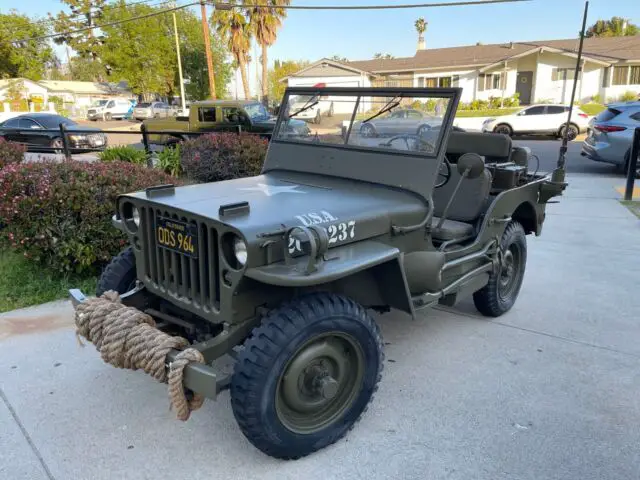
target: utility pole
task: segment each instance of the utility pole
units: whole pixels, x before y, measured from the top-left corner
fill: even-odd
[[[176,45],[176,49],[178,66],[180,87],[181,101],[181,105],[183,114],[186,109],[185,96],[184,84],[181,60],[180,46],[179,41],[176,16],[175,12],[172,12],[173,17],[174,31]]]
[[[211,99],[216,99],[215,80],[213,68],[213,64],[211,48],[211,43],[209,30],[206,9],[205,0],[200,0],[201,10],[203,34],[207,63],[209,86],[209,90]]]

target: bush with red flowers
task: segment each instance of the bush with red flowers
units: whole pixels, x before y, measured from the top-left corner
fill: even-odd
[[[0,169],[1,169],[8,165],[19,163],[23,161],[26,148],[24,145],[12,142],[6,141],[4,138],[0,137]]]
[[[10,164],[0,171],[0,238],[28,257],[59,272],[74,272],[80,274],[94,274],[125,246],[125,236],[111,225],[117,195],[139,190],[158,184],[177,183],[176,179],[158,170],[125,162],[93,163],[77,161],[65,162],[45,161],[32,163]]]
[[[265,158],[269,141],[256,135],[247,133],[224,133],[208,134],[189,139],[181,143],[180,150],[183,175],[193,181],[201,183],[218,181],[259,175]]]

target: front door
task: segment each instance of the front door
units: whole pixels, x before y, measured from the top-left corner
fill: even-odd
[[[516,91],[519,95],[520,105],[527,105],[531,103],[532,84],[533,78],[533,73],[534,72],[530,71],[517,72],[517,78]]]

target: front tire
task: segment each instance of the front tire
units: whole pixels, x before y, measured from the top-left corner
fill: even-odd
[[[334,443],[345,435],[367,408],[379,383],[383,366],[383,344],[378,327],[363,307],[343,296],[325,293],[315,293],[300,297],[272,311],[254,331],[238,356],[230,388],[232,410],[241,430],[253,445],[267,455],[283,459],[298,459]]]
[[[521,224],[516,221],[512,221],[507,226],[501,238],[500,247],[502,258],[501,265],[497,272],[491,273],[488,284],[473,294],[474,303],[477,309],[482,315],[492,317],[499,317],[512,308],[519,294],[524,277],[527,257],[527,245],[525,232]]]
[[[506,135],[511,137],[513,134],[513,130],[509,125],[505,124],[498,124],[494,129],[494,133],[497,133]]]
[[[137,276],[135,258],[133,247],[128,247],[115,257],[111,261],[107,266],[99,278],[97,288],[96,295],[100,296],[107,291],[113,290],[121,294],[123,294],[131,290],[135,287]]]

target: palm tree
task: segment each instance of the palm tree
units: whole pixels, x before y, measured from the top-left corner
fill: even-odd
[[[425,32],[427,27],[427,22],[424,20],[425,19],[421,17],[416,20],[414,24],[417,32],[418,32],[420,38],[422,38],[424,33]]]
[[[231,52],[240,70],[243,84],[244,93],[246,99],[250,99],[250,92],[246,69],[252,34],[250,26],[244,13],[238,9],[224,10],[215,9],[213,19],[217,26],[216,30],[223,40],[225,40],[228,48]]]
[[[250,6],[247,11],[252,29],[256,36],[256,39],[262,50],[261,58],[262,66],[262,93],[263,97],[267,97],[268,93],[268,83],[266,80],[268,76],[268,67],[267,49],[276,42],[277,35],[277,31],[282,24],[282,20],[286,17],[286,9],[282,8],[271,8],[285,6],[290,4],[290,0],[269,0],[265,3],[270,6]]]

